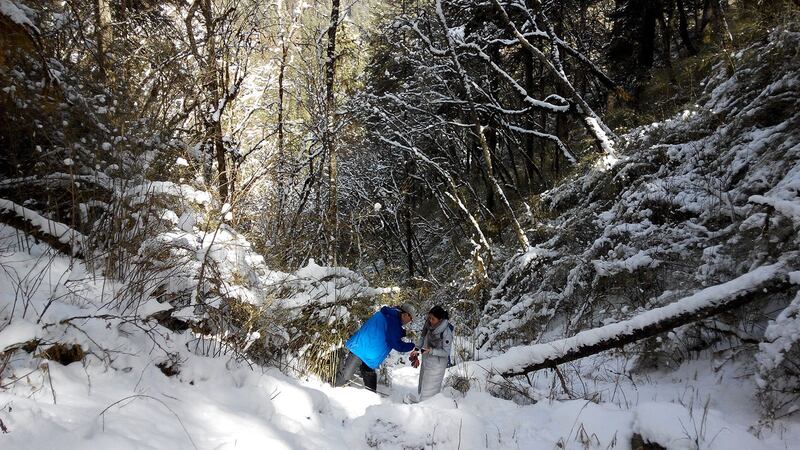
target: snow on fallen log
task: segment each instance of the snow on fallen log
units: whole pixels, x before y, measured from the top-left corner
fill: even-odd
[[[51,186],[55,184],[73,184],[86,183],[110,192],[114,192],[114,187],[113,180],[109,177],[101,172],[91,175],[80,175],[59,172],[41,176],[31,176],[8,179],[0,181],[0,189],[6,189],[21,188],[22,186],[39,185],[46,185]]]
[[[541,344],[513,347],[500,356],[465,363],[465,367],[458,367],[458,372],[477,379],[494,375],[501,375],[505,377],[521,375],[545,368],[552,368],[558,365],[654,336],[680,326],[693,322],[736,308],[763,297],[767,294],[787,290],[791,284],[787,269],[782,263],[760,267],[728,282],[706,288],[694,294],[667,305],[644,312],[627,320],[581,332],[572,337]]]
[[[6,199],[0,199],[0,222],[21,230],[30,235],[48,244],[55,249],[72,256],[82,258],[82,249],[85,236],[68,226],[59,222],[54,221],[42,216],[36,212]]]
[[[122,195],[123,198],[128,198],[133,205],[139,205],[147,202],[151,196],[158,195],[164,195],[181,198],[191,201],[200,205],[207,205],[211,203],[212,199],[210,194],[205,191],[198,190],[187,184],[178,184],[166,181],[147,181],[145,183],[127,188]]]

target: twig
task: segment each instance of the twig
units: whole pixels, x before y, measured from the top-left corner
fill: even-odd
[[[2,378],[2,374],[5,370],[7,366],[13,352],[12,351],[8,351],[7,353],[6,351],[2,362],[0,365],[0,378]]]
[[[459,428],[458,445],[457,449],[460,450],[461,442],[461,438],[463,422],[463,418],[460,419]]]
[[[108,406],[102,411],[97,416],[103,418],[103,432],[104,430],[104,413],[114,406],[123,402],[130,399],[145,398],[154,400],[161,404],[170,412],[175,416],[182,428],[190,442],[195,450],[199,450],[198,449],[187,429],[182,421],[175,411],[170,408],[165,402],[157,398],[148,395],[142,394],[133,394],[135,395],[128,396],[114,402]]]
[[[49,385],[51,389],[51,393],[53,398],[54,405],[58,404],[57,403],[56,398],[56,394],[53,386],[51,374],[49,370],[49,364],[45,362],[41,366],[42,370],[47,374],[48,378]]]
[[[37,367],[22,376],[17,378],[14,380],[2,385],[0,385],[0,388],[4,388],[8,387],[25,378],[41,368]]]

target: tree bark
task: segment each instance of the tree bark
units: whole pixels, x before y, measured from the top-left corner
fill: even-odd
[[[660,2],[649,0],[640,0],[643,8],[642,26],[640,38],[640,50],[638,56],[638,64],[640,71],[639,77],[644,78],[652,67],[654,62],[656,28],[656,24]]]
[[[533,175],[535,170],[534,155],[534,136],[526,134],[524,137],[525,153],[525,169],[527,177],[529,192],[533,183]],[[532,93],[534,88],[533,73],[533,64],[532,55],[527,51],[523,53],[524,73],[524,82],[525,88],[528,93]],[[526,125],[529,128],[533,128],[533,114],[531,113],[528,117]]]
[[[670,81],[671,84],[677,84],[671,59],[672,27],[673,10],[671,2],[668,10],[665,6],[663,2],[660,0],[656,3],[658,4],[657,17],[661,29],[662,43],[662,55],[664,63],[667,68]]]

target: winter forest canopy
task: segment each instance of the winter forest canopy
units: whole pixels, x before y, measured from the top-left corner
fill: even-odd
[[[0,0],[0,448],[460,448],[781,449],[800,445],[800,5],[797,0],[269,0]],[[454,340],[441,394],[413,403],[419,372],[403,352],[393,351],[378,370],[379,391],[332,386],[349,338],[382,306],[403,304],[420,311],[406,329],[408,341],[416,341],[434,304],[448,310]]]

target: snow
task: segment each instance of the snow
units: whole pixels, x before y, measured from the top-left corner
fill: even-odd
[[[178,219],[177,224],[180,229],[186,232],[193,232],[195,226],[197,222],[197,217],[194,213],[187,211],[182,214]]]
[[[592,129],[593,133],[598,139],[604,155],[614,156],[616,152],[614,148],[613,142],[608,136],[604,130],[600,125],[597,119],[593,117],[587,117],[584,119],[588,127]]]
[[[40,331],[40,327],[28,321],[19,320],[7,325],[0,333],[0,351],[5,351],[15,345],[24,343],[35,338]]]
[[[148,317],[159,312],[166,311],[172,309],[172,306],[168,303],[160,303],[153,299],[151,299],[145,303],[138,306],[137,312],[140,316],[144,317]]]
[[[759,344],[759,351],[756,356],[757,361],[762,371],[768,371],[777,367],[785,358],[787,353],[796,342],[800,341],[800,291],[793,300],[785,309],[784,308],[775,320],[770,321],[764,335],[765,341]]]
[[[606,152],[601,156],[595,164],[595,168],[600,171],[608,171],[614,167],[620,162],[620,158],[616,154],[612,152]]]
[[[660,263],[644,252],[645,251],[641,251],[623,260],[611,261],[606,261],[596,260],[592,261],[595,269],[599,276],[608,276],[618,273],[623,270],[632,273],[641,268],[656,267]]]
[[[370,287],[368,282],[364,277],[349,269],[342,267],[330,267],[318,265],[314,259],[310,258],[306,266],[299,269],[291,274],[275,274],[275,285],[285,288],[294,288],[297,293],[279,300],[278,303],[281,307],[290,309],[299,308],[312,302],[322,305],[341,302],[347,299],[369,297],[397,292],[400,290],[396,287],[382,288]]]
[[[205,191],[198,190],[187,184],[180,184],[164,181],[152,181],[131,187],[125,190],[123,197],[130,198],[134,204],[139,204],[144,203],[153,195],[167,195],[186,199],[200,205],[207,205],[211,203],[211,194]]]
[[[35,29],[35,26],[22,7],[20,7],[14,0],[0,0],[0,14],[2,14],[8,18],[13,22],[19,25],[27,26]]]
[[[800,223],[800,201],[792,201],[770,198],[758,195],[749,197],[750,202],[773,206],[772,207],[777,211],[788,217],[797,223]]]
[[[662,402],[648,402],[640,405],[636,408],[633,429],[647,441],[656,442],[669,449],[684,450],[691,450],[699,448],[725,450],[723,449],[746,448],[756,449],[765,447],[755,437],[744,430],[729,427],[723,413],[719,411],[713,411],[709,414],[703,411],[691,410],[679,404],[666,404]]]
[[[224,203],[220,211],[223,216],[224,220],[229,221],[233,219],[232,207],[231,204],[226,202],[227,203]]]
[[[448,34],[454,41],[459,42],[463,42],[465,37],[465,26],[464,25],[448,29]]]
[[[763,195],[753,195],[749,197],[748,202],[771,206],[778,212],[793,221],[796,225],[800,225],[800,196],[797,195],[800,193],[800,163],[797,163],[770,191]],[[794,148],[796,152],[800,152],[800,144],[797,144]]]

